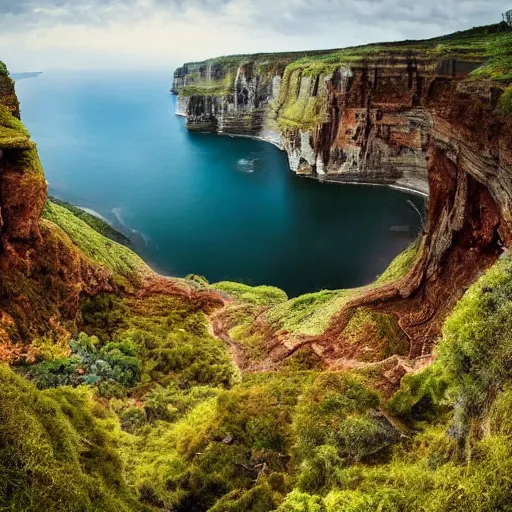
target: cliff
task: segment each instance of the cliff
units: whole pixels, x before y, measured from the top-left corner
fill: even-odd
[[[504,23],[429,40],[372,45],[341,50],[293,54],[266,54],[225,57],[187,64],[175,71],[173,90],[178,96],[177,114],[186,116],[188,129],[256,137],[267,140],[283,148],[288,155],[291,170],[299,174],[337,181],[388,184],[409,188],[424,193],[428,192],[427,155],[435,120],[455,95],[470,95],[494,109],[507,82],[486,80],[494,68],[492,62],[499,61],[500,48],[510,42],[510,28]],[[486,73],[481,70],[482,63],[490,58]]]
[[[162,278],[153,273],[139,257],[126,247],[114,241],[127,242],[126,238],[101,221],[69,205],[47,201],[47,185],[35,144],[20,119],[19,103],[15,94],[14,83],[0,61],[0,362],[17,363],[36,360],[44,355],[66,352],[71,335],[83,324],[82,309],[84,302],[105,293],[121,296],[138,293],[180,295],[195,301],[194,295],[186,284]]]

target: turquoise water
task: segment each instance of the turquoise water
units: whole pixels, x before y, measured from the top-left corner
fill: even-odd
[[[385,188],[324,184],[295,176],[288,171],[285,154],[263,142],[187,132],[184,119],[174,116],[175,98],[167,92],[173,79],[170,73],[60,73],[44,73],[38,78],[18,82],[16,86],[22,109],[22,117],[38,145],[51,193],[55,196],[93,210],[132,233],[136,249],[156,270],[169,275],[183,276],[192,272],[205,276],[212,282],[226,279],[279,286],[291,296],[320,289],[359,286],[372,281],[415,236],[420,228],[420,218],[408,200],[423,209],[422,198]]]

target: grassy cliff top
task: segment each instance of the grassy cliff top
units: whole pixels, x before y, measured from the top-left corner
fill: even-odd
[[[8,72],[6,65],[1,60],[0,62],[0,74],[1,76],[5,76],[9,73]]]
[[[350,63],[372,58],[382,54],[404,55],[416,55],[435,60],[445,57],[463,58],[465,60],[481,62],[487,60],[484,66],[475,73],[476,76],[497,79],[512,79],[512,29],[504,22],[496,24],[474,28],[426,40],[407,40],[398,42],[376,43],[339,49],[295,52],[224,56],[200,62],[185,63],[185,67],[192,68],[203,65],[213,65],[228,69],[250,62],[258,66],[277,63],[299,67],[309,64],[316,63],[327,65]]]
[[[21,149],[29,149],[33,144],[30,140],[30,136],[28,132],[21,121],[12,115],[10,111],[4,106],[0,104],[0,149],[10,149],[14,148]],[[2,68],[0,65],[0,76],[2,72]]]

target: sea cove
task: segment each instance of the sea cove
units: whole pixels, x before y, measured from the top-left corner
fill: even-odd
[[[168,73],[78,72],[48,72],[33,80],[25,80],[16,84],[24,120],[38,146],[51,194],[96,212],[132,235],[136,249],[155,269],[164,274],[183,276],[192,273],[203,275],[211,281],[236,280],[251,284],[277,285],[292,296],[325,288],[333,289],[363,285],[372,281],[406,245],[412,241],[420,229],[424,198],[383,187],[327,184],[297,177],[289,171],[285,154],[268,143],[247,139],[188,132],[183,119],[174,115],[176,98],[167,92],[173,77]]]

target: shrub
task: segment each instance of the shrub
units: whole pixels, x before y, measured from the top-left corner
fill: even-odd
[[[131,387],[136,384],[140,376],[140,365],[135,353],[135,346],[128,341],[107,344],[98,350],[99,341],[97,337],[81,333],[77,340],[70,340],[70,346],[72,353],[70,358],[44,362],[36,364],[27,368],[26,373],[35,381],[37,386],[42,389],[66,385],[77,386],[81,384],[98,384],[108,382],[114,383],[126,387]],[[116,392],[113,385],[109,391],[115,394],[119,394],[119,387]],[[103,392],[108,392],[105,384],[102,388]]]
[[[120,414],[120,420],[123,430],[133,433],[147,422],[147,417],[144,409],[137,407],[129,407]]]
[[[424,420],[431,420],[447,409],[449,405],[445,397],[449,383],[440,364],[434,364],[421,372],[407,375],[402,379],[399,390],[392,397],[388,405],[391,412],[396,415],[407,419]]]
[[[320,496],[311,495],[295,490],[288,494],[283,503],[277,510],[277,512],[327,512],[324,502]]]
[[[300,400],[294,418],[294,429],[297,441],[296,449],[300,459],[307,459],[318,446],[327,445],[337,446],[336,435],[345,419],[353,415],[363,415],[369,410],[376,408],[379,403],[378,397],[372,392],[367,389],[352,376],[340,373],[325,373],[319,375],[305,391]]]

